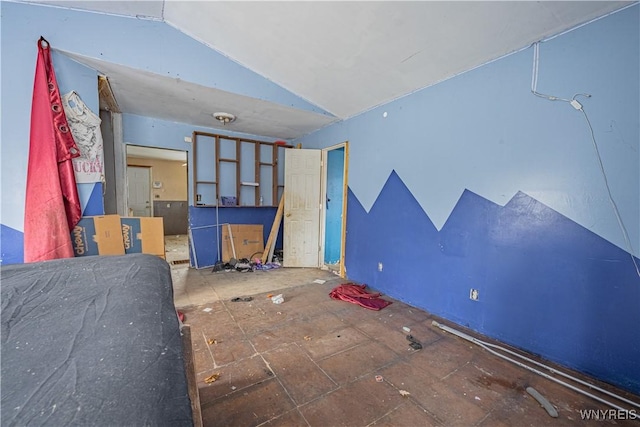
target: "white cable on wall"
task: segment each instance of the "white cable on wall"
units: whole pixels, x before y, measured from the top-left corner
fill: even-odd
[[[539,59],[539,41],[533,44],[534,51],[531,90],[532,94],[538,97],[552,101],[560,101],[569,103],[575,109],[582,112],[589,128],[593,145],[599,166],[606,188],[609,201],[611,205],[624,239],[626,245],[637,274],[640,278],[640,269],[633,254],[633,250],[629,236],[618,209],[617,205],[614,200],[611,191],[598,147],[593,128],[586,112],[583,107],[576,99],[579,96],[590,98],[590,94],[583,93],[574,95],[572,99],[567,99],[540,93],[537,90]]]

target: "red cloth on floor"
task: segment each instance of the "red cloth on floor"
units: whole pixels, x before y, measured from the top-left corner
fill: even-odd
[[[29,156],[26,189],[24,228],[24,262],[33,262],[74,256],[70,233],[81,217],[81,208],[71,159],[79,156],[80,152],[72,136],[64,111],[51,58],[50,46],[42,36],[39,41],[32,102]]]
[[[351,283],[339,285],[328,294],[332,299],[341,300],[357,304],[365,308],[378,311],[391,304],[392,302],[380,299],[381,293],[369,293],[365,292],[366,285],[358,285]]]

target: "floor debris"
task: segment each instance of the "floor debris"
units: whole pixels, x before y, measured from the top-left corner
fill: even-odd
[[[308,336],[304,336],[304,340],[309,341],[313,339],[311,337],[307,335]]]
[[[406,338],[410,342],[409,346],[413,349],[415,350],[419,350],[423,348],[421,343],[417,340],[411,335],[407,335]]]
[[[210,345],[215,344],[217,344],[217,340],[215,339],[208,339],[207,343]]]
[[[236,297],[231,299],[232,302],[248,302],[253,300],[253,298],[251,297]]]
[[[215,373],[205,378],[204,381],[205,383],[210,384],[214,382],[219,378],[221,374],[219,373]]]
[[[313,281],[313,283],[322,284],[324,284],[326,281],[327,280],[317,279]]]
[[[205,308],[202,310],[205,312],[211,312],[213,309],[209,307]]]
[[[375,378],[376,382],[383,382],[383,377],[380,375],[376,375]]]
[[[404,390],[399,390],[400,395],[404,397],[406,397],[410,395],[410,393]]]
[[[527,387],[526,389],[527,393],[531,395],[547,412],[551,417],[556,418],[558,417],[558,412],[549,401],[536,390],[532,387]]]

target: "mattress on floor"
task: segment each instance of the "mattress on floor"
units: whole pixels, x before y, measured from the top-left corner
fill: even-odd
[[[3,425],[45,425],[50,426],[83,425],[192,425],[190,401],[188,396],[179,325],[174,305],[170,269],[166,262],[156,256],[136,254],[123,256],[74,258],[29,264],[4,266],[0,269],[1,291],[1,409]]]

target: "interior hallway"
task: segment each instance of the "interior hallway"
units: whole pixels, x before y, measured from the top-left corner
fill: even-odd
[[[315,269],[285,269],[248,273],[228,272],[212,273],[210,269],[196,270],[185,264],[176,264],[172,266],[176,304],[186,315],[186,323],[191,324],[197,377],[205,426],[281,425],[286,426],[428,426],[432,425],[459,426],[567,426],[590,422],[581,420],[580,410],[609,410],[606,406],[505,361],[462,339],[432,327],[434,316],[387,297],[393,304],[377,313],[346,302],[331,300],[328,295],[332,288],[345,281],[329,272]],[[532,386],[553,404],[560,416],[554,419],[524,390]],[[410,349],[403,326],[411,329],[410,334],[424,346],[421,350]],[[596,381],[589,381],[635,401],[640,398]],[[267,295],[284,294],[284,304],[273,304]],[[634,421],[608,420],[605,425],[638,425]],[[251,297],[250,301],[231,301],[236,297]],[[322,285],[313,281],[317,279],[326,280]]]

